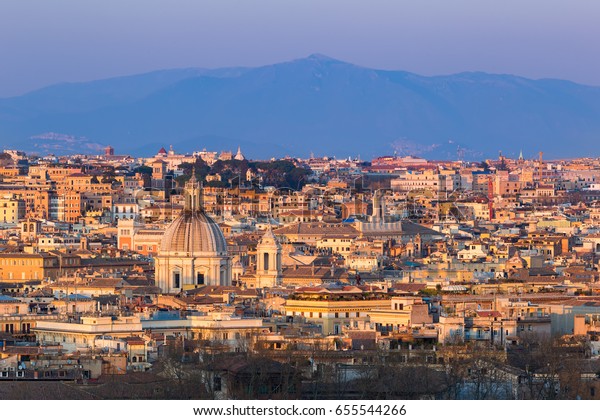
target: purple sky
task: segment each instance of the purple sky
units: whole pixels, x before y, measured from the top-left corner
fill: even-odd
[[[91,80],[167,68],[192,67],[255,66],[289,60],[319,53],[368,67],[403,70],[429,75],[474,71],[515,74],[532,78],[559,78],[600,86],[600,2],[596,0],[580,0],[569,2],[562,0],[373,0],[369,1],[341,0],[94,0],[84,1],[62,0],[7,0],[0,2],[0,97],[13,95],[58,82]]]

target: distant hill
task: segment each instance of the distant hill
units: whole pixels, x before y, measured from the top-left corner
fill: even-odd
[[[341,157],[359,154],[366,159],[385,154],[415,154],[431,158],[456,158],[459,147],[466,159],[475,160],[496,156],[500,150],[507,156],[517,156],[521,148],[526,158],[535,156],[542,149],[547,157],[569,157],[598,154],[596,145],[600,139],[600,88],[558,80],[531,80],[515,76],[480,73],[464,73],[445,76],[427,77],[405,72],[376,70],[357,66],[320,55],[313,55],[295,61],[254,68],[198,69],[176,69],[90,82],[55,85],[17,97],[0,99],[0,147],[54,153],[93,152],[108,144],[113,145],[119,154],[150,155],[163,146],[173,145],[177,151],[208,150],[235,150],[239,144],[247,156],[254,158],[289,155],[306,156],[311,153]]]

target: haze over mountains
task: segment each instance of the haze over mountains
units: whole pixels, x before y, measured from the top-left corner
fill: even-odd
[[[466,159],[473,160],[497,156],[500,149],[504,155],[517,157],[521,148],[526,158],[535,156],[542,149],[547,157],[572,157],[598,154],[596,145],[600,137],[600,88],[556,80],[531,80],[515,76],[478,73],[464,73],[445,76],[427,77],[405,72],[368,69],[320,55],[312,55],[306,58],[257,68],[177,69],[83,83],[55,85],[20,96],[0,99],[0,147],[43,153],[97,153],[104,145],[112,144],[118,154],[149,155],[170,144],[179,152],[198,150],[235,150],[239,144],[247,156],[255,158],[289,155],[307,156],[311,153],[340,157],[359,154],[365,159],[392,153],[414,154],[431,158],[456,159],[459,147]]]

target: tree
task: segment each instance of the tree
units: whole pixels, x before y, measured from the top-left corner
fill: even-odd
[[[141,165],[133,170],[134,175],[135,174],[139,173],[144,175],[149,175],[151,176],[153,171],[151,167],[143,165]]]

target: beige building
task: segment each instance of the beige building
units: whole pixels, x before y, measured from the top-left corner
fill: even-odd
[[[399,332],[409,329],[414,326],[421,326],[424,324],[430,324],[434,321],[429,313],[428,306],[421,298],[415,297],[392,297],[389,309],[378,309],[372,310],[369,314],[369,319],[372,326],[377,330],[383,332],[390,331]]]
[[[25,314],[29,312],[29,304],[18,299],[8,296],[0,295],[0,316],[5,316],[14,315]],[[11,331],[5,331],[8,332],[13,332]]]
[[[323,287],[303,287],[296,290],[285,303],[285,316],[298,316],[304,318],[307,322],[314,323],[321,326],[322,333],[326,335],[333,334],[340,334],[343,328],[355,328],[369,321],[370,312],[374,310],[384,310],[390,308],[391,300],[381,289],[364,286],[347,286],[340,289],[327,289]]]
[[[345,235],[330,235],[317,240],[316,247],[319,249],[323,249],[331,251],[332,253],[339,254],[345,256],[349,255],[355,250],[354,241],[354,237],[350,237]]]
[[[25,205],[25,201],[14,194],[0,196],[0,223],[15,224],[25,217],[26,208]]]
[[[517,337],[517,319],[507,317],[502,315],[500,312],[492,310],[477,310],[469,316],[441,316],[438,324],[436,324],[438,331],[438,340],[440,343],[470,341],[476,341],[487,342],[497,345],[504,345],[509,337]]]
[[[95,340],[97,336],[110,336],[114,338],[123,338],[131,336],[140,336],[142,333],[142,324],[138,317],[130,316],[117,318],[111,317],[81,317],[80,322],[50,321],[38,321],[36,326],[32,330],[36,335],[36,339],[42,344],[56,343],[62,345],[66,351],[71,352],[81,349],[95,348]]]
[[[68,271],[70,266],[76,265],[80,265],[80,258],[74,255],[63,259],[61,264],[59,257],[45,253],[35,253],[31,254],[25,253],[0,253],[0,280],[8,280],[22,282],[36,280],[42,280],[48,278],[56,278],[61,270]]]
[[[263,320],[259,318],[242,318],[227,312],[217,311],[202,315],[191,315],[184,318],[170,319],[151,318],[142,320],[143,330],[150,330],[154,333],[161,333],[179,335],[194,340],[200,340],[216,349],[226,351],[244,351],[254,344],[258,338],[268,333],[268,328],[263,326]]]

